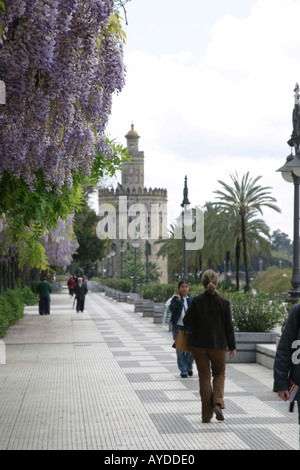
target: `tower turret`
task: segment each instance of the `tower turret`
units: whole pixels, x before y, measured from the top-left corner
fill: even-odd
[[[123,162],[122,181],[122,186],[126,192],[128,190],[132,191],[134,188],[137,192],[139,188],[144,189],[144,152],[138,150],[138,141],[140,137],[132,124],[130,130],[125,137],[127,141],[127,148],[128,154],[132,157],[130,162]]]

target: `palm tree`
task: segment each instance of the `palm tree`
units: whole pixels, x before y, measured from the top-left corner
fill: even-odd
[[[183,238],[175,238],[175,226],[171,224],[169,232],[169,238],[165,239],[159,239],[154,243],[161,245],[158,251],[158,256],[167,257],[168,259],[168,264],[170,273],[172,276],[176,273],[180,273],[182,270],[184,261],[183,256]],[[194,270],[195,273],[202,269],[202,250],[187,250],[188,270]],[[195,225],[192,229],[195,230]]]
[[[256,183],[262,177],[260,176],[253,179],[249,177],[249,172],[247,172],[240,181],[237,173],[229,175],[233,183],[233,187],[219,180],[218,182],[222,185],[223,189],[214,191],[218,196],[216,204],[222,208],[224,212],[234,211],[240,216],[241,222],[241,232],[245,269],[246,281],[245,290],[248,291],[250,287],[249,279],[247,246],[246,227],[247,223],[251,225],[251,217],[247,222],[247,214],[254,216],[255,213],[263,214],[262,207],[268,207],[278,212],[282,211],[275,205],[276,199],[271,196],[269,191],[270,187],[262,187]]]
[[[206,218],[205,229],[206,233],[205,252],[211,252],[212,260],[216,263],[226,255],[226,274],[228,270],[230,260],[235,261],[236,271],[236,290],[239,290],[239,273],[240,257],[243,252],[242,247],[242,242],[241,219],[236,210],[232,210],[228,211],[213,203],[206,203],[210,216]],[[255,214],[251,209],[246,216],[246,221],[247,230],[246,234],[248,251],[248,258],[254,254],[270,252],[270,229],[262,219],[253,218]]]

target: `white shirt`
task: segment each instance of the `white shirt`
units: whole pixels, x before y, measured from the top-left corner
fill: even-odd
[[[179,325],[183,326],[183,319],[187,310],[188,306],[187,300],[187,296],[186,298],[182,298],[184,303],[180,317],[177,323],[177,325]]]

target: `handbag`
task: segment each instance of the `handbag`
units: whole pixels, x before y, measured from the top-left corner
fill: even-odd
[[[171,313],[170,307],[171,301],[173,297],[172,297],[168,299],[164,306],[162,318],[162,323],[169,324],[171,321],[172,311]]]
[[[187,352],[191,352],[191,350],[189,342],[189,333],[183,330],[179,330],[177,334],[174,342],[172,346],[174,348],[183,351]]]

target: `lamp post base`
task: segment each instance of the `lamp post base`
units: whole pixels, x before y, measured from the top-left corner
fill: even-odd
[[[289,291],[291,303],[297,303],[300,299],[300,288],[296,288],[289,290]]]

